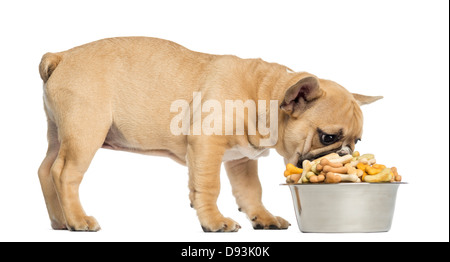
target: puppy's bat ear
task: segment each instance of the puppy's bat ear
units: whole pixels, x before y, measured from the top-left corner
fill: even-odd
[[[352,93],[353,96],[357,102],[360,106],[372,103],[378,100],[383,98],[383,96],[367,96],[354,93]]]
[[[280,108],[288,114],[294,117],[298,117],[306,108],[308,103],[316,99],[321,96],[323,92],[320,88],[319,81],[316,77],[312,76],[308,76],[301,79],[295,84],[287,89],[285,93],[284,99],[280,106]]]

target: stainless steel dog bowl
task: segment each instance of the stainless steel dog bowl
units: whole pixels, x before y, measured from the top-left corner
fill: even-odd
[[[303,232],[338,233],[347,232],[385,232],[390,230],[394,212],[397,192],[399,185],[405,183],[399,182],[391,183],[349,183],[327,184],[287,184],[291,191],[299,229]]]

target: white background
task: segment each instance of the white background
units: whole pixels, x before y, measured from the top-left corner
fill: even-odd
[[[2,140],[0,154],[0,241],[449,241],[449,1],[157,1],[128,1],[1,1],[0,6],[0,77],[0,136]],[[398,167],[408,185],[400,185],[392,229],[386,233],[356,234],[329,234],[301,233],[297,226],[289,189],[278,184],[284,183],[282,158],[274,151],[260,162],[259,172],[263,188],[263,201],[270,211],[289,220],[292,225],[287,231],[254,231],[243,213],[238,212],[226,175],[222,169],[222,189],[218,204],[223,214],[236,220],[243,228],[237,233],[203,233],[194,210],[189,207],[186,168],[168,159],[100,149],[81,185],[82,202],[87,213],[96,217],[102,227],[98,233],[78,233],[51,230],[36,171],[46,152],[46,122],[42,104],[42,84],[37,70],[41,55],[48,51],[57,52],[98,39],[115,36],[151,36],[173,40],[193,50],[217,54],[234,54],[244,58],[260,57],[266,61],[284,64],[297,71],[307,71],[322,78],[334,80],[353,92],[369,95],[383,95],[385,99],[363,108],[365,118],[364,135],[357,148],[361,153],[375,153],[379,162]]]

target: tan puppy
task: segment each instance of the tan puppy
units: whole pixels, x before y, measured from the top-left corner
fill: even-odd
[[[265,209],[261,201],[262,190],[257,173],[257,158],[268,153],[268,148],[273,148],[289,162],[296,163],[330,152],[340,150],[351,151],[362,134],[362,115],[359,105],[373,102],[382,97],[370,97],[352,94],[334,82],[320,79],[308,73],[294,73],[284,66],[265,62],[259,59],[243,59],[233,56],[220,56],[193,52],[173,42],[153,38],[132,37],[105,39],[58,53],[48,53],[43,56],[39,70],[44,83],[44,106],[48,121],[48,152],[38,172],[50,219],[53,228],[86,231],[96,231],[101,228],[94,218],[86,215],[80,203],[78,191],[81,180],[97,150],[102,147],[145,154],[167,156],[189,168],[189,184],[191,205],[195,208],[203,231],[237,231],[240,227],[236,222],[220,213],[216,204],[219,192],[219,172],[223,161],[238,205],[252,222],[254,228],[275,229],[286,229],[290,224],[281,217],[274,216]],[[258,108],[257,116],[252,118],[251,106],[239,113],[237,108],[226,116],[228,101],[254,101]],[[174,101],[187,101],[188,107],[174,107]],[[264,122],[266,126],[275,127],[269,135],[259,124]],[[175,132],[179,124],[188,123],[183,132]],[[215,132],[205,132],[214,123]],[[242,119],[244,130],[237,130]],[[270,105],[271,100],[275,102],[276,112]],[[230,120],[232,129],[231,135],[228,131]],[[257,127],[255,132],[250,132],[252,127]]]

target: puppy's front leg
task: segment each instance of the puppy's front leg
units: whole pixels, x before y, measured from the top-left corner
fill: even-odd
[[[187,149],[187,159],[189,171],[189,183],[191,204],[195,208],[203,230],[206,232],[236,232],[241,227],[234,220],[224,217],[219,211],[216,203],[220,189],[220,170],[224,149],[213,141],[198,141],[203,139],[190,139]]]
[[[249,160],[247,157],[242,159],[225,162],[225,166],[232,188],[237,203],[240,211],[246,213],[252,224],[254,229],[286,229],[290,225],[288,221],[278,216],[274,216],[266,210],[261,201],[262,195],[262,188],[258,177],[257,160]]]

